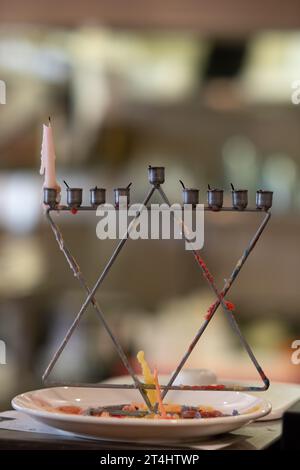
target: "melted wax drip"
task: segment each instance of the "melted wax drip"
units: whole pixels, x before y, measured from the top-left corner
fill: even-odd
[[[203,270],[205,276],[208,281],[212,284],[214,281],[214,279],[209,270],[206,264],[202,258],[197,254],[195,254],[195,258],[196,260]],[[209,307],[205,315],[205,319],[208,320],[210,319],[216,307],[219,302],[219,300],[217,300]],[[233,311],[235,310],[235,305],[231,302],[225,300],[224,302],[228,310]],[[223,300],[224,296],[222,293],[218,296]]]

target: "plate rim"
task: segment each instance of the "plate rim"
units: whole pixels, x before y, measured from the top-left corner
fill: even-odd
[[[25,392],[17,395],[12,399],[11,403],[14,409],[29,415],[33,417],[42,418],[58,419],[69,422],[75,422],[89,424],[98,424],[110,426],[139,426],[164,427],[175,426],[179,427],[192,426],[204,426],[234,423],[249,423],[269,414],[272,410],[272,406],[270,402],[261,397],[254,396],[249,393],[234,391],[232,393],[237,394],[241,394],[253,397],[260,401],[260,409],[256,411],[235,416],[220,417],[212,418],[203,418],[195,420],[172,419],[168,420],[151,420],[143,418],[138,419],[129,417],[118,419],[114,417],[108,417],[100,418],[97,422],[96,417],[83,415],[75,415],[32,408],[24,406],[20,401],[27,395],[39,392],[45,392],[50,390],[65,389],[73,389],[81,387],[68,387],[63,386],[59,387],[51,387],[38,389]],[[210,393],[222,393],[218,391],[213,391]]]

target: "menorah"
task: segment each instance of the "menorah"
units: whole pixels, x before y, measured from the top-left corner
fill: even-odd
[[[208,186],[207,197],[207,203],[204,207],[205,212],[237,212],[262,214],[263,217],[256,232],[243,252],[221,290],[217,288],[213,277],[201,255],[199,250],[193,249],[188,251],[192,255],[200,270],[216,297],[215,301],[209,308],[202,323],[169,379],[167,385],[160,385],[163,400],[170,390],[191,391],[211,390],[216,391],[246,391],[255,392],[268,390],[269,381],[242,332],[237,322],[233,305],[225,299],[232,286],[267,225],[270,220],[273,192],[261,190],[256,191],[256,207],[248,208],[248,191],[244,189],[235,189],[232,184],[232,207],[223,207],[223,190]],[[82,272],[78,263],[65,242],[61,231],[51,215],[56,212],[66,212],[79,213],[83,211],[96,211],[99,206],[105,204],[106,192],[104,188],[95,187],[90,190],[90,205],[82,206],[82,188],[72,188],[67,185],[67,205],[61,205],[58,201],[58,189],[44,188],[44,203],[47,207],[46,215],[61,251],[64,255],[71,270],[86,294],[86,298],[44,372],[42,379],[45,385],[52,386],[68,386],[121,389],[138,389],[149,410],[153,409],[146,392],[150,389],[154,389],[155,385],[143,383],[138,377],[129,361],[119,340],[113,333],[95,296],[125,245],[133,227],[142,212],[138,211],[128,225],[126,232],[120,239],[107,263],[97,279],[93,287],[89,286]],[[262,386],[244,385],[235,383],[229,384],[194,385],[174,385],[175,380],[187,361],[215,314],[220,305],[223,309],[230,325],[257,371],[262,381]],[[132,379],[132,383],[81,383],[49,381],[49,376],[90,304],[91,304],[112,342],[122,362]],[[163,202],[170,208],[171,204],[162,186],[165,180],[165,168],[148,166],[148,179],[150,186],[141,207],[149,208],[148,204],[155,193],[159,193]],[[186,188],[181,180],[184,206],[188,204],[195,208],[199,202],[199,189]],[[130,184],[126,187],[114,189],[115,208],[119,210],[120,197],[130,198]],[[179,221],[183,230],[183,239],[187,240],[183,219]]]

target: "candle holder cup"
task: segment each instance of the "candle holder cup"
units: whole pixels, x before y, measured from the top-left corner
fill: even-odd
[[[56,189],[52,188],[44,188],[43,193],[43,200],[44,204],[49,206],[52,209],[56,207],[57,205],[57,200],[58,192]]]
[[[273,192],[272,191],[258,190],[256,193],[256,205],[257,209],[264,210],[266,211],[272,207],[273,196]]]
[[[242,210],[246,209],[246,208],[248,204],[248,191],[246,190],[233,190],[232,193],[232,204],[234,209],[242,211]]]
[[[185,188],[182,190],[183,200],[183,204],[191,204],[194,208],[199,202],[199,190],[197,189],[189,188]]]
[[[82,203],[82,192],[83,192],[82,188],[69,188],[68,186],[67,191],[67,202],[68,206],[75,209],[80,207]]]
[[[223,192],[225,191],[218,189],[210,189],[207,191],[207,195],[208,207],[214,211],[218,211],[222,209],[223,203]]]
[[[118,188],[114,189],[114,196],[115,206],[118,210],[121,207],[120,202],[123,202],[119,199],[127,197],[127,207],[129,206],[130,200],[130,191],[129,187],[125,187],[127,188]]]
[[[155,186],[157,186],[164,183],[165,179],[165,168],[163,167],[153,167],[149,165],[148,170],[148,179],[151,184]]]
[[[97,207],[102,204],[105,204],[106,198],[106,189],[102,188],[98,188],[96,187],[91,189],[90,190],[90,203],[92,207]]]

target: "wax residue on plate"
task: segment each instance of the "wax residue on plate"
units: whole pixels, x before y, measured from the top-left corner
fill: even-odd
[[[123,418],[139,419],[143,418],[148,419],[164,420],[191,419],[213,418],[229,416],[224,414],[220,411],[208,406],[190,406],[175,404],[167,404],[159,405],[159,413],[150,412],[146,409],[146,405],[143,403],[136,403],[132,403],[127,405],[120,405],[120,407],[112,406],[112,410],[106,409],[102,407],[90,407],[85,409],[75,406],[61,406],[47,410],[53,412],[60,413],[89,416],[97,418],[104,418],[125,419]],[[132,414],[127,414],[128,412]]]

